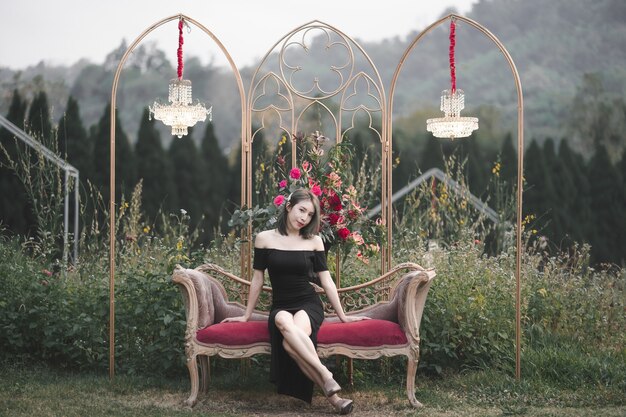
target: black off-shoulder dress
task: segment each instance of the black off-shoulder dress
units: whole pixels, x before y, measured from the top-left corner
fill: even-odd
[[[253,269],[263,271],[267,268],[273,292],[272,305],[268,322],[271,346],[270,381],[276,384],[278,393],[288,395],[312,403],[313,383],[300,369],[296,363],[288,354],[283,347],[283,338],[274,321],[276,314],[283,310],[293,313],[302,310],[306,311],[310,319],[312,332],[310,337],[316,347],[317,343],[317,334],[324,318],[324,312],[322,302],[310,282],[319,283],[317,272],[328,270],[325,251],[268,249],[255,247]]]

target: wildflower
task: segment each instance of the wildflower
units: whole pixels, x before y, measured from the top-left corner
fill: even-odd
[[[180,251],[183,249],[183,243],[182,239],[180,239],[177,241],[176,248],[179,252]]]
[[[143,231],[146,234],[150,232],[150,227],[148,226],[144,226]]]
[[[180,211],[182,215],[186,215],[187,213],[188,212],[184,209],[180,209]]]
[[[499,177],[500,167],[501,169],[501,164],[498,162],[497,162],[492,169],[492,173],[497,177]]]
[[[300,179],[301,175],[301,172],[299,168],[292,168],[289,174],[290,178],[297,180]]]
[[[260,166],[262,172],[266,171],[265,170],[265,164],[263,163],[261,163]]]
[[[356,245],[360,245],[359,246],[364,244],[364,240],[360,233],[358,231],[354,231],[356,232],[351,233],[350,237],[354,242]]]
[[[362,261],[364,264],[368,265],[370,261],[369,262],[369,258],[365,257],[361,251],[359,250],[356,255],[358,260]]]
[[[284,202],[285,201],[285,197],[283,195],[279,195],[275,197],[273,201],[274,205],[277,207],[281,206]]]
[[[331,182],[332,187],[336,188],[340,188],[342,184],[341,177],[335,172],[330,172],[332,173],[328,174],[328,178]]]

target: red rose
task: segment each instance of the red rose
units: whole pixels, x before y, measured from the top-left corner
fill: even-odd
[[[351,233],[347,228],[342,228],[337,231],[338,236],[343,240],[346,240]]]
[[[328,216],[329,223],[332,225],[338,224],[337,223],[340,217],[339,214],[335,213],[330,213]]]
[[[336,195],[336,194],[329,198],[329,203],[331,208],[335,211],[339,211],[342,209],[342,205],[341,200],[338,195]]]

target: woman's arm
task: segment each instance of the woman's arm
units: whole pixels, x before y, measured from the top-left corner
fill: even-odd
[[[245,322],[249,320],[255,308],[264,283],[264,271],[254,270],[252,280],[251,279],[250,291],[247,305],[246,310],[243,316],[225,318],[222,322]]]
[[[325,291],[327,297],[338,317],[342,322],[349,322],[358,321],[362,320],[369,319],[369,317],[357,316],[347,316],[343,310],[339,297],[337,289],[329,271],[324,271],[318,272],[318,276],[320,279],[322,287]]]

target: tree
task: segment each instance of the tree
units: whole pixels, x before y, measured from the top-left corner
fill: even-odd
[[[109,102],[105,107],[104,111],[95,129],[92,142],[94,145],[94,151],[92,156],[93,166],[93,174],[92,181],[95,186],[101,193],[104,201],[109,201],[110,195],[110,113],[111,105]],[[115,143],[116,175],[115,174],[116,186],[116,201],[120,201],[122,193],[129,196],[135,183],[136,174],[135,159],[128,138],[124,132],[116,112],[115,117],[116,136]]]
[[[50,143],[49,140],[52,136],[52,125],[50,119],[49,105],[46,93],[42,90],[37,93],[33,99],[29,107],[26,125],[26,130],[31,136],[45,144]]]
[[[154,120],[150,120],[149,110],[145,107],[142,117],[135,146],[135,152],[137,163],[137,176],[143,180],[142,206],[148,218],[154,219],[160,209],[167,214],[177,206],[177,196],[174,184],[172,166],[170,161],[162,145],[160,134],[156,128]]]
[[[213,229],[220,225],[220,221],[230,188],[232,178],[229,171],[228,161],[220,149],[218,141],[215,135],[213,123],[208,122],[206,127],[200,150],[200,157],[204,161],[205,169],[203,176],[205,180],[204,199],[203,197],[206,232],[206,238],[205,243],[208,243],[213,236]]]
[[[78,103],[71,95],[68,99],[65,113],[59,121],[57,133],[59,144],[59,152],[68,162],[79,170],[81,180],[84,181],[88,178],[92,177],[91,168],[93,167],[91,155],[93,154],[93,146],[81,120]]]
[[[14,162],[18,162],[19,155],[24,153],[25,147],[22,143],[15,139],[12,133],[1,127],[0,132],[0,144],[4,149],[0,154],[0,196],[11,196],[11,198],[0,198],[0,222],[15,234],[27,234],[35,223],[30,205],[22,183],[13,170],[8,166],[10,162],[7,157]],[[20,96],[19,91],[15,88],[6,118],[19,128],[24,128],[27,104]]]
[[[589,242],[590,238],[590,233],[593,229],[592,220],[593,218],[590,207],[591,203],[591,190],[589,180],[587,176],[587,168],[585,162],[580,154],[574,153],[570,147],[567,139],[562,139],[559,145],[559,149],[558,153],[563,172],[561,179],[562,183],[556,183],[556,187],[564,187],[561,196],[563,200],[561,205],[568,219],[566,222],[566,231],[575,242]],[[568,177],[571,181],[571,184],[568,183]]]
[[[197,148],[191,136],[192,130],[190,129],[189,134],[179,139],[177,137],[171,142],[168,154],[174,170],[173,179],[177,195],[178,209],[185,210],[190,218],[192,228],[198,225],[203,214],[203,196],[202,192],[203,188],[202,183],[205,168]]]
[[[596,143],[594,154],[589,163],[589,179],[592,186],[592,198],[590,207],[592,215],[593,231],[590,237],[592,260],[596,262],[610,262],[619,263],[624,255],[619,251],[623,244],[623,229],[621,229],[623,222],[623,202],[620,197],[622,186],[621,174],[612,163],[605,147]]]
[[[513,192],[515,188],[515,184],[517,183],[518,159],[517,151],[513,144],[512,134],[508,132],[505,137],[500,152],[500,159],[501,163],[500,176],[507,183],[509,192]]]
[[[553,206],[551,202],[554,194],[554,190],[550,176],[546,165],[547,163],[541,149],[535,140],[532,140],[528,148],[525,153],[525,160],[524,164],[525,168],[524,175],[526,182],[526,187],[524,191],[523,204],[524,214],[535,216],[539,223],[542,233],[550,235],[550,230],[549,219],[552,214],[552,210]]]

